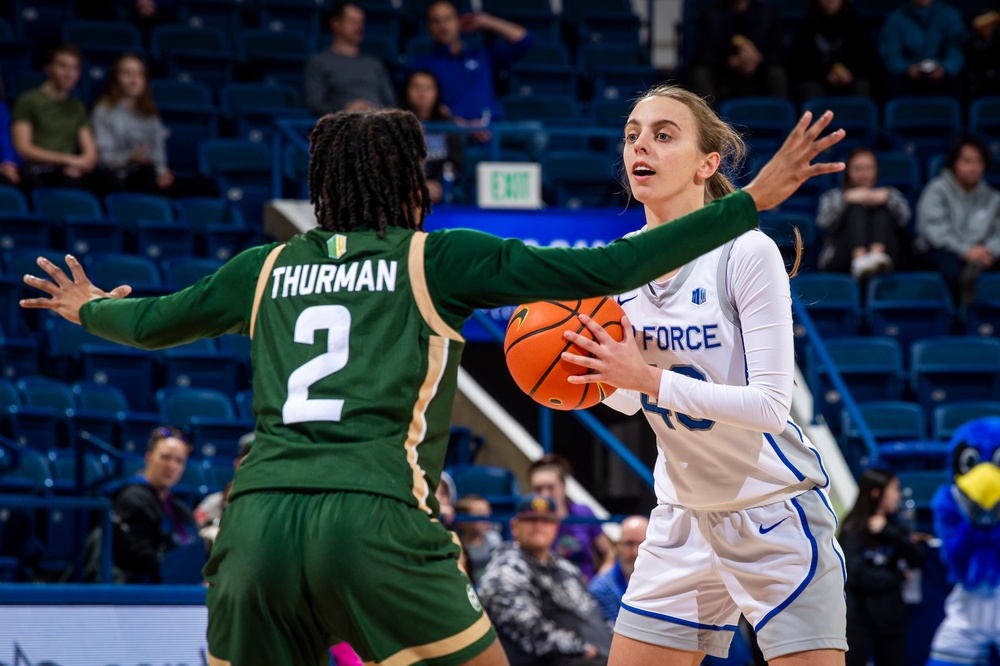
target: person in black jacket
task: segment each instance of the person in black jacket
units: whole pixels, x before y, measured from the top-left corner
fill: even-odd
[[[867,666],[870,654],[874,654],[876,666],[904,666],[906,657],[905,637],[907,625],[907,609],[902,597],[902,583],[911,575],[909,570],[922,567],[923,554],[906,530],[892,519],[898,510],[901,493],[898,479],[892,472],[882,469],[869,469],[861,477],[857,502],[844,521],[839,539],[845,555],[847,571],[847,635],[849,650],[846,656],[846,666]]]
[[[802,100],[825,96],[848,95],[870,97],[877,59],[875,47],[850,0],[811,0],[805,18],[795,35],[790,63],[797,97]]]
[[[170,493],[183,475],[190,449],[181,432],[171,427],[160,427],[152,432],[145,456],[145,468],[116,495],[113,508],[114,516],[113,562],[116,569],[116,578],[128,583],[161,583],[160,564],[165,553],[176,547],[189,544],[199,538],[196,524],[190,508]]]
[[[773,7],[759,0],[717,0],[702,10],[696,31],[693,59],[692,85],[700,95],[714,97],[713,103],[717,104],[730,98],[748,96],[764,96],[787,97],[787,74],[783,65],[784,47],[784,35],[777,13]]]

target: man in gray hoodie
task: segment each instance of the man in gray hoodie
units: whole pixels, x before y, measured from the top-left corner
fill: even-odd
[[[998,270],[1000,264],[1000,193],[983,180],[989,155],[985,144],[977,138],[967,137],[958,140],[948,153],[945,169],[927,184],[918,201],[917,208],[917,248],[921,251],[929,267],[942,274],[959,303],[968,302],[974,293],[975,284],[980,272]]]

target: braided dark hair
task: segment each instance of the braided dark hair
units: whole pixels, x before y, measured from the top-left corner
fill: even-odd
[[[310,134],[309,194],[320,228],[329,231],[349,231],[366,228],[376,230],[381,239],[389,226],[421,230],[424,218],[431,208],[424,168],[427,151],[420,123],[412,113],[394,109],[369,112],[340,112],[322,117]]]

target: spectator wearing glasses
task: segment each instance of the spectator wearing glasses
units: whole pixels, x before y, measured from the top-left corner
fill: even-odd
[[[558,537],[553,546],[554,551],[577,566],[587,581],[600,569],[612,551],[611,543],[598,523],[569,523],[561,522]],[[561,521],[568,517],[597,518],[589,507],[571,502],[566,495],[566,478],[572,475],[569,461],[557,454],[549,454],[530,465],[529,476],[532,492],[550,498],[555,504],[557,513]]]

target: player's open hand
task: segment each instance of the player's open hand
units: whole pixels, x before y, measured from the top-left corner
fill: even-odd
[[[24,299],[20,301],[21,307],[32,309],[50,309],[71,322],[80,323],[79,310],[88,301],[100,298],[125,298],[131,291],[131,287],[127,285],[118,286],[110,292],[105,292],[92,284],[78,260],[71,255],[66,255],[65,259],[72,275],[72,280],[57,266],[43,257],[39,257],[37,261],[38,266],[47,273],[52,281],[26,274],[23,281],[28,285],[49,294],[52,298],[40,298]]]
[[[591,339],[570,331],[564,333],[564,338],[590,354],[585,356],[564,351],[561,355],[562,360],[592,370],[587,374],[569,376],[568,381],[575,384],[594,383],[598,382],[619,388],[632,390],[652,395],[658,395],[661,370],[648,365],[642,358],[633,337],[632,328],[626,315],[622,319],[623,338],[621,342],[614,340],[601,326],[586,315],[580,314],[579,319],[595,339]]]
[[[814,176],[842,171],[845,167],[843,162],[820,163],[812,164],[814,158],[844,138],[845,132],[841,128],[820,138],[823,131],[833,119],[833,113],[827,110],[811,126],[812,114],[806,111],[776,154],[764,166],[751,183],[746,186],[745,191],[752,196],[759,211],[770,209],[778,205],[794,193],[802,183]]]

